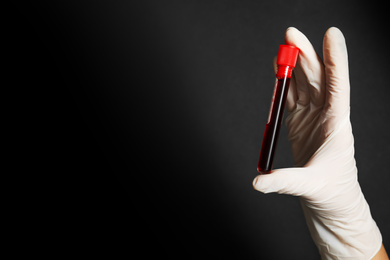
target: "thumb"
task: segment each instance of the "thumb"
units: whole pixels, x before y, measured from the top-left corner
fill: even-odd
[[[253,184],[254,189],[259,191],[263,193],[269,193],[276,192],[280,194],[287,194],[296,196],[300,196],[304,194],[306,190],[305,188],[305,184],[308,180],[307,168],[288,168],[275,170],[270,174],[259,175],[254,179]]]

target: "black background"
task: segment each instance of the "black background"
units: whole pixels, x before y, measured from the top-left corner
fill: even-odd
[[[382,234],[385,247],[390,248],[389,176],[388,163],[390,144],[388,64],[386,13],[373,3],[354,1],[249,1],[104,1],[47,1],[28,7],[29,19],[24,23],[22,48],[24,76],[27,80],[40,86],[37,90],[44,98],[44,102],[37,102],[40,120],[34,121],[42,139],[34,142],[44,147],[45,153],[33,163],[51,176],[45,180],[47,190],[42,197],[43,205],[54,212],[50,217],[52,236],[62,237],[57,254],[63,254],[82,249],[85,255],[118,254],[128,257],[141,253],[143,259],[152,255],[180,259],[320,259],[311,239],[297,197],[273,194],[264,195],[253,190],[252,181],[255,176],[260,146],[274,84],[272,60],[288,26],[299,28],[311,41],[317,51],[321,54],[323,36],[327,28],[335,26],[344,31],[349,53],[351,89],[351,114],[360,184]],[[274,168],[292,166],[289,144],[283,127]]]

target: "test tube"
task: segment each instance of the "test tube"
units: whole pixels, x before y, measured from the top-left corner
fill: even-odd
[[[276,82],[268,118],[264,133],[260,154],[257,170],[260,174],[266,174],[271,173],[273,165],[274,157],[283,116],[284,109],[292,73],[296,63],[299,52],[299,48],[289,45],[280,45],[277,58],[277,65]]]

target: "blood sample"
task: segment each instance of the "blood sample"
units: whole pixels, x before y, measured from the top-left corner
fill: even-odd
[[[295,67],[296,61],[300,50],[297,47],[289,45],[280,45],[277,60],[277,64],[276,83],[269,113],[268,120],[266,125],[261,148],[257,171],[261,174],[266,174],[271,173],[280,129],[283,118],[283,114],[293,68]]]

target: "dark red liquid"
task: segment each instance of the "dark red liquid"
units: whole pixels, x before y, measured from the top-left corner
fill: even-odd
[[[269,120],[266,125],[261,148],[260,156],[257,169],[258,173],[270,173],[272,169],[275,152],[283,116],[284,109],[290,82],[290,78],[285,77],[285,78],[278,79],[278,81],[275,87],[274,95],[269,117]]]

